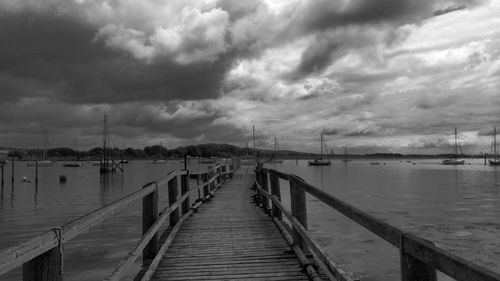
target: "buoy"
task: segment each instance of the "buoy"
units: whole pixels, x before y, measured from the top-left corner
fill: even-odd
[[[64,182],[66,182],[66,176],[64,175],[60,175],[59,180],[61,183]]]

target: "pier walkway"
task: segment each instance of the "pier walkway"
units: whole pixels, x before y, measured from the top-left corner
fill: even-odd
[[[255,180],[255,174],[239,173],[234,176],[233,180],[225,184],[218,190],[214,199],[208,203],[201,206],[198,212],[191,216],[184,224],[178,233],[171,246],[166,252],[151,280],[308,280],[307,276],[303,271],[299,261],[286,242],[269,215],[265,214],[262,209],[251,202],[254,191],[250,189]]]

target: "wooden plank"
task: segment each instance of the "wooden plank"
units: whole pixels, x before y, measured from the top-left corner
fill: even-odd
[[[162,245],[158,251],[157,255],[155,257],[149,265],[146,271],[143,276],[142,275],[141,281],[149,281],[156,270],[161,259],[163,255],[167,250],[171,244],[174,238],[177,234],[180,228],[186,219],[191,215],[193,211],[191,209],[190,211],[181,217],[178,222],[174,227],[168,237]]]

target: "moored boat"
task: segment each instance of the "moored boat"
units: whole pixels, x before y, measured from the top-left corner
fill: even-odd
[[[443,165],[463,165],[465,164],[465,160],[459,160],[458,157],[458,141],[457,134],[457,130],[455,127],[454,135],[455,133],[454,146],[454,158],[446,159],[445,158],[442,162]]]
[[[324,166],[331,165],[331,161],[327,159],[323,159],[323,149],[324,143],[323,134],[321,134],[320,140],[320,144],[321,150],[320,148],[321,158],[318,158],[311,161],[307,161],[310,166]]]
[[[494,127],[493,136],[493,157],[495,158],[488,160],[491,167],[492,166],[500,166],[500,160],[497,155],[496,140],[496,127]]]

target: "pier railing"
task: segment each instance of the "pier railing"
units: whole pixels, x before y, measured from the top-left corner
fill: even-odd
[[[86,231],[123,210],[127,206],[138,199],[142,199],[142,237],[135,247],[104,280],[119,280],[142,252],[145,269],[143,270],[142,281],[148,280],[158,265],[161,257],[167,249],[181,225],[202,203],[210,199],[218,187],[225,181],[233,177],[234,170],[238,168],[237,160],[235,165],[217,165],[205,172],[194,175],[190,175],[188,170],[173,170],[165,177],[157,181],[146,184],[141,189],[118,200],[106,206],[59,227],[53,229],[16,246],[0,251],[0,276],[15,268],[22,266],[23,281],[54,281],[63,279],[63,255],[62,246],[76,236]],[[158,213],[158,190],[165,187],[167,188],[169,204]],[[158,242],[162,234],[158,232],[165,224],[168,218],[170,226],[168,235],[160,248]],[[197,187],[189,188],[189,176],[196,176],[198,180]]]
[[[258,163],[256,170],[256,180],[257,194],[263,207],[271,213],[274,221],[300,258],[306,253],[310,252],[318,265],[330,280],[349,281],[353,279],[334,262],[330,260],[325,252],[319,244],[312,236],[308,230],[306,200],[306,192],[388,242],[399,249],[400,257],[401,280],[410,281],[437,280],[436,271],[438,270],[458,281],[500,281],[500,275],[488,269],[473,263],[447,251],[437,247],[431,242],[401,230],[321,190],[306,182],[296,175],[283,173],[272,169],[263,168],[262,163]],[[281,202],[280,179],[288,181],[290,189],[291,212],[284,208]],[[283,222],[283,216],[291,223],[291,231]]]

